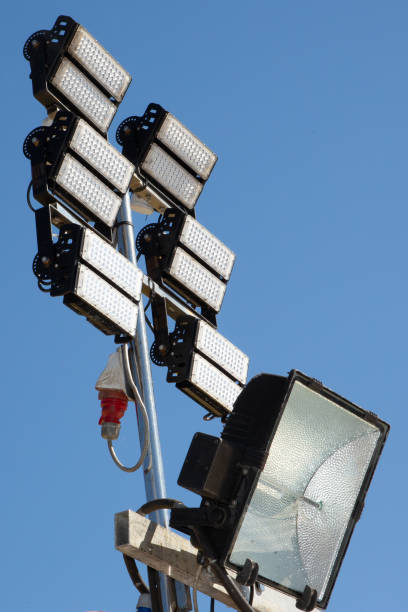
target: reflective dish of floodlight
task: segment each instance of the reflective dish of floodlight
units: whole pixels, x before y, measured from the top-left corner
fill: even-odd
[[[185,316],[177,319],[175,330],[170,336],[170,346],[166,363],[168,367],[167,382],[176,382],[176,386],[216,416],[224,416],[230,412],[237,397],[242,390],[241,384],[246,382],[249,361],[247,356],[209,324],[192,316]]]
[[[180,206],[183,210],[192,211],[206,181],[209,177],[217,158],[213,152],[172,115],[159,105],[151,103],[142,117],[130,117],[121,123],[117,131],[117,142],[123,146],[123,154],[137,167],[140,183],[138,190],[138,196],[146,199],[151,206],[162,213],[169,206]]]
[[[237,399],[220,439],[198,433],[194,438],[179,478],[179,484],[201,495],[207,507],[205,521],[195,508],[172,512],[171,525],[187,533],[200,524],[221,562],[239,569],[248,558],[259,565],[258,580],[286,592],[302,602],[301,609],[311,609],[315,605],[322,608],[326,607],[354,527],[360,516],[368,488],[388,433],[389,426],[372,413],[363,410],[312,379],[297,371],[292,371],[288,378],[264,374],[251,380]],[[303,608],[306,593],[310,600]]]
[[[50,111],[60,107],[74,112],[93,124],[101,133],[105,135],[131,80],[129,73],[80,25],[69,16],[59,16],[51,30],[42,30],[29,37],[24,47],[24,57],[30,61],[34,96]]]
[[[32,168],[33,192],[36,199],[44,205],[54,201],[54,194],[76,209],[87,219],[101,221],[110,228],[114,224],[121,202],[121,196],[127,191],[134,172],[134,166],[85,121],[68,112],[59,111],[50,126],[38,128],[28,135],[24,144],[24,153],[31,160]]]

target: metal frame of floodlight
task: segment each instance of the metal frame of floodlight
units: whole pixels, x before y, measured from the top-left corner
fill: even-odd
[[[177,319],[175,329],[169,336],[169,347],[165,359],[165,364],[168,368],[167,382],[175,383],[177,388],[194,399],[198,403],[208,410],[211,415],[225,418],[229,411],[226,406],[212,397],[196,384],[192,382],[193,356],[197,354],[207,362],[216,368],[226,381],[237,383],[237,387],[241,390],[245,381],[239,380],[221,364],[199,349],[196,345],[200,324],[209,325],[205,322],[190,316],[184,316]]]
[[[47,206],[36,210],[36,222],[38,251],[33,263],[33,271],[38,281],[39,288],[54,297],[63,295],[65,304],[78,313],[83,315],[96,327],[108,335],[115,335],[117,340],[123,342],[129,340],[129,330],[125,329],[113,321],[77,295],[76,289],[80,265],[89,269],[117,292],[118,297],[123,296],[132,303],[138,305],[140,300],[143,274],[139,271],[140,294],[138,296],[127,291],[111,277],[104,273],[88,258],[83,256],[83,248],[86,232],[91,232],[111,250],[114,257],[122,257],[103,236],[92,228],[80,222],[63,223],[72,219],[64,217],[63,207],[58,211],[52,206]],[[53,242],[52,235],[52,225],[57,225],[60,230],[58,241]],[[124,265],[131,265],[126,258],[124,258]]]
[[[115,113],[127,89],[123,93],[120,99],[115,99],[112,95],[93,75],[88,72],[84,66],[73,57],[69,55],[69,47],[80,25],[69,16],[60,15],[51,30],[41,30],[31,35],[27,40],[24,46],[24,56],[30,63],[34,97],[44,105],[49,113],[63,107],[82,117],[89,122],[89,118],[50,82],[58,68],[63,57],[67,55],[71,63],[78,68],[83,74],[116,108]],[[101,133],[106,134],[107,129],[102,130],[95,126]],[[131,80],[130,76],[127,72],[129,78],[128,87]]]
[[[84,169],[90,173],[113,193],[118,198],[120,207],[120,194],[117,189],[102,173],[97,170],[75,151],[70,148],[70,143],[78,124],[78,119],[74,114],[63,111],[59,111],[56,115],[51,126],[44,126],[36,128],[29,133],[24,141],[23,150],[24,154],[31,162],[33,196],[37,201],[44,205],[52,204],[57,196],[76,210],[85,219],[97,222],[98,229],[104,236],[112,241],[112,228],[114,220],[110,226],[102,220],[99,216],[76,197],[61,186],[56,179],[60,168],[67,154],[74,158]]]
[[[185,299],[196,307],[200,307],[202,316],[213,326],[217,326],[216,317],[219,311],[213,308],[196,294],[188,287],[176,279],[170,272],[171,265],[175,252],[178,247],[206,270],[212,277],[225,286],[224,293],[228,281],[220,275],[196,254],[191,251],[183,244],[179,244],[179,239],[185,217],[184,213],[173,208],[166,211],[161,221],[154,224],[149,224],[140,230],[136,240],[136,246],[139,253],[145,255],[147,271],[150,277],[157,283],[161,285],[165,282],[170,288],[178,293]]]
[[[201,176],[162,142],[157,139],[157,135],[166,118],[170,114],[163,107],[155,103],[150,103],[142,116],[130,116],[119,125],[116,134],[117,143],[123,147],[122,153],[136,166],[140,184],[136,191],[140,192],[140,197],[145,200],[156,210],[162,213],[168,206],[180,208],[183,212],[194,215],[194,208],[204,186],[210,175],[212,168],[206,179]],[[171,193],[156,179],[141,167],[153,144],[156,144],[195,180],[203,186],[191,208],[182,203],[178,197]]]
[[[203,434],[195,434],[178,480],[179,485],[196,493],[202,497],[201,507],[172,510],[170,525],[191,536],[196,526],[201,527],[216,553],[218,561],[239,570],[229,559],[245,514],[268,456],[269,449],[295,382],[298,381],[374,426],[381,432],[357,498],[322,600],[316,603],[320,607],[326,607],[355,525],[361,515],[367,491],[389,430],[389,425],[370,412],[364,410],[324,386],[319,381],[293,369],[287,377],[262,374],[250,381],[238,398],[224,428],[220,438]],[[302,609],[313,609],[308,607],[315,597],[309,586],[304,593],[300,593],[259,575],[258,580],[297,598]]]

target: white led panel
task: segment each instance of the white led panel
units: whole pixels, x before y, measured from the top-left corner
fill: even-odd
[[[78,268],[77,284],[75,293],[86,302],[117,325],[121,329],[133,337],[136,331],[136,325],[138,310],[138,306],[110,284],[84,265],[79,263]]]
[[[63,58],[55,74],[51,80],[51,84],[55,86],[80,112],[102,132],[106,133],[116,111],[116,106],[71,62],[67,58]]]
[[[104,49],[101,44],[81,26],[79,26],[68,48],[68,53],[73,57],[120,103],[126,91],[131,79],[130,74]]]
[[[198,331],[195,343],[196,349],[207,356],[241,383],[245,384],[247,377],[249,358],[240,350],[213,328],[201,320],[198,325]]]
[[[189,166],[200,176],[204,179],[207,179],[218,157],[172,115],[168,113],[160,129],[157,134],[157,139],[167,146],[172,152]]]
[[[114,224],[121,202],[120,197],[109,188],[74,158],[70,155],[66,154],[55,178],[56,182],[102,221],[110,227]]]
[[[133,165],[88,124],[84,120],[80,119],[76,127],[69,146],[73,150],[85,160],[123,194],[127,191],[130,181],[135,169]]]
[[[185,206],[189,209],[193,208],[202,190],[202,184],[197,180],[160,147],[154,142],[141,166],[141,168],[181,202]]]
[[[214,271],[227,280],[230,278],[231,271],[235,260],[235,254],[224,244],[203,226],[190,216],[186,216],[181,234],[179,240],[184,245],[214,270]]]
[[[85,261],[95,268],[105,276],[113,283],[125,291],[130,296],[138,301],[140,300],[143,275],[142,271],[109,244],[90,229],[86,229],[81,256]]]
[[[220,404],[229,412],[232,410],[234,402],[242,390],[242,388],[236,384],[226,375],[198,354],[194,353],[193,357],[191,377],[191,383],[193,384]]]
[[[217,278],[196,260],[178,246],[174,254],[168,274],[191,291],[195,295],[217,312],[220,310],[227,285]]]

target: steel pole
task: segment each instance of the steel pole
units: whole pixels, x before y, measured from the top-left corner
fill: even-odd
[[[146,496],[147,501],[166,497],[164,473],[154,396],[148,344],[147,339],[145,318],[142,298],[141,298],[137,324],[136,337],[131,343],[137,363],[131,362],[132,374],[138,382],[149,418],[150,440],[150,448],[143,465]],[[136,265],[136,253],[129,192],[124,196],[118,216],[119,234],[119,247],[121,252]],[[165,612],[169,611],[167,577],[161,574],[162,605]],[[151,518],[164,527],[168,527],[168,511],[160,510],[152,514]],[[143,419],[138,419],[139,437],[142,445],[144,438],[144,430]]]

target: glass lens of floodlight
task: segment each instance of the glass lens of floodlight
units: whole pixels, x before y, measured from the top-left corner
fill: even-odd
[[[159,146],[153,143],[146,157],[141,166],[141,168],[181,202],[185,206],[189,209],[193,208],[202,190],[202,184],[197,180]]]
[[[198,325],[198,330],[195,345],[197,349],[234,377],[235,379],[244,384],[246,382],[249,360],[247,356],[212,327],[201,320]]]
[[[230,412],[236,399],[243,389],[237,385],[227,376],[201,356],[194,352],[192,364],[191,378],[190,379],[192,384],[218,402],[226,411]]]
[[[102,132],[106,133],[116,111],[116,106],[71,62],[67,58],[63,58],[55,74],[51,79],[51,83],[92,123]]]
[[[116,194],[74,158],[70,155],[66,154],[55,178],[56,182],[82,204],[101,220],[110,227],[113,225],[121,203],[120,197]]]
[[[212,268],[212,269],[226,280],[229,279],[236,255],[224,244],[203,226],[190,216],[186,216],[180,238],[180,242]]]
[[[121,101],[126,91],[131,79],[129,74],[82,26],[79,26],[68,48],[68,53],[78,61],[117,101]]]
[[[133,337],[136,331],[136,325],[138,310],[138,306],[98,275],[83,264],[78,264],[78,270],[77,283],[75,292],[78,296],[94,308],[101,314],[109,319],[121,329]]]
[[[78,122],[69,146],[98,172],[102,175],[123,194],[127,191],[130,181],[135,169],[133,165],[88,124],[81,119]]]
[[[167,146],[172,152],[189,166],[200,176],[204,179],[207,179],[218,157],[172,115],[168,113],[160,129],[157,134],[157,139]]]
[[[266,465],[261,475],[247,511],[231,556],[232,563],[243,564],[248,557],[260,564],[260,576],[301,593],[307,585],[318,591],[318,602],[323,598],[341,546],[346,534],[354,507],[375,450],[380,434],[380,429],[296,380],[272,442]]]
[[[122,289],[130,296],[138,301],[140,300],[143,275],[142,271],[138,268],[104,240],[91,230],[86,229],[82,249],[81,258],[85,260],[90,265],[96,269],[113,283]]]
[[[175,251],[168,274],[189,290],[202,301],[207,304],[217,312],[220,310],[226,288],[226,284],[216,277],[197,261],[182,249],[179,246]]]

